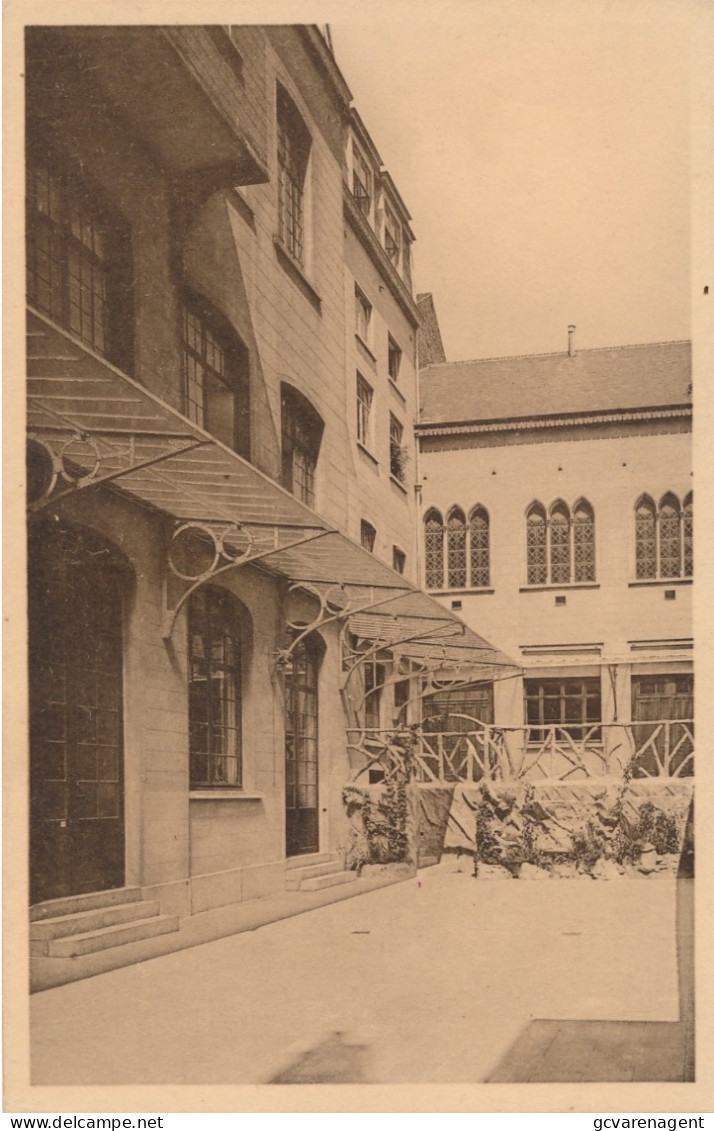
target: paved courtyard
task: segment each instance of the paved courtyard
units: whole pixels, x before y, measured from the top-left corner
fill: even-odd
[[[677,889],[674,879],[570,880],[539,882],[476,881],[469,876],[430,869],[411,880],[249,931],[34,995],[32,999],[32,1084],[214,1084],[317,1081],[406,1083],[473,1082],[504,1078],[498,1067],[514,1057],[535,1022],[677,1022],[679,1014],[675,919]],[[618,1028],[620,1042],[645,1027]]]

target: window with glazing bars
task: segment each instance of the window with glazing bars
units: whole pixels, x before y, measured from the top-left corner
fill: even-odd
[[[192,789],[225,786],[242,787],[241,714],[241,632],[240,617],[235,600],[229,593],[216,587],[206,586],[191,596],[188,609],[189,655],[189,747],[190,785]]]
[[[127,370],[131,368],[131,350],[133,337],[130,266],[128,261],[129,233],[121,218],[107,213],[84,182],[54,171],[45,162],[30,160],[28,165],[27,218],[27,297],[29,303],[74,334],[98,353]]]
[[[358,372],[357,377],[357,398],[356,402],[357,416],[357,440],[369,449],[371,437],[371,414],[373,395],[373,389]]]
[[[218,330],[214,318],[199,304],[185,302],[182,306],[183,367],[186,415],[228,446],[249,457],[250,443],[249,394],[247,352],[227,329]]]
[[[666,493],[657,506],[651,496],[642,495],[635,506],[635,554],[637,579],[673,579],[693,576],[693,493],[686,494],[682,506],[674,493]]]
[[[353,143],[352,193],[358,207],[365,217],[370,218],[372,199],[372,173],[361,153]]]
[[[426,514],[424,522],[425,556],[425,585],[427,589],[434,590],[442,589],[444,582],[444,538],[445,530],[442,515],[437,511],[433,509]]]
[[[470,585],[475,588],[488,587],[490,583],[490,529],[488,512],[482,507],[476,506],[470,514],[469,525]]]
[[[574,582],[595,582],[595,530],[593,509],[587,501],[581,499],[575,505],[572,512],[565,502],[558,500],[553,503],[547,513],[544,506],[537,501],[530,505],[526,516],[527,581],[529,585],[565,585]]]
[[[278,180],[278,235],[283,246],[297,263],[304,266],[305,260],[305,208],[304,191],[311,140],[309,133],[297,109],[287,93],[279,85],[277,100]]]
[[[525,720],[529,730],[529,742],[544,742],[550,729],[554,727],[564,730],[573,739],[600,741],[601,731],[595,725],[601,720],[601,690],[599,677],[582,678],[560,678],[528,679],[524,680]]]
[[[448,588],[452,589],[465,588],[467,575],[466,567],[467,559],[466,550],[467,532],[465,518],[463,512],[457,508],[453,508],[447,517],[447,560]]]
[[[314,505],[317,464],[324,425],[319,415],[307,399],[291,386],[283,385],[281,393],[282,482],[283,486],[308,505]]]
[[[362,547],[373,553],[376,537],[376,530],[367,520],[362,520],[360,526],[360,540]]]

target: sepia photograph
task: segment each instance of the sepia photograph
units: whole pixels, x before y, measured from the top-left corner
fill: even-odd
[[[579,1085],[642,1085],[636,1110],[695,1110],[680,1088],[663,1108],[658,1085],[712,1084],[695,1042],[695,571],[693,425],[693,295],[709,294],[692,254],[693,79],[698,3],[531,0],[324,6],[330,22],[310,23],[297,5],[11,3],[4,64],[14,93],[6,126],[16,193],[12,291],[27,347],[12,375],[27,468],[9,482],[21,492],[12,665],[26,727],[6,759],[6,803],[23,829],[4,854],[17,927],[4,929],[20,974],[11,985],[30,1017],[21,1110],[123,1110],[120,1089],[156,1088],[152,1110],[197,1111],[194,1089],[264,1085],[262,1110],[312,1110],[298,1085],[352,1085],[337,1110],[371,1111],[368,1085],[481,1085],[473,1111],[518,1110],[533,1083],[568,1086],[548,1111],[617,1110],[578,1096]]]

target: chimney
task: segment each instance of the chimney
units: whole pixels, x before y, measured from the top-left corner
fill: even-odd
[[[568,326],[568,357],[575,357],[575,348],[574,337],[576,326],[572,324]]]

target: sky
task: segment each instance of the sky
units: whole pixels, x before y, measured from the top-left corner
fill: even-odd
[[[412,0],[408,9],[391,0],[344,9],[351,17],[330,22],[335,55],[361,115],[413,218],[416,290],[433,292],[448,360],[565,350],[568,324],[575,323],[578,348],[683,339],[690,336],[689,32],[686,1],[650,0]]]

